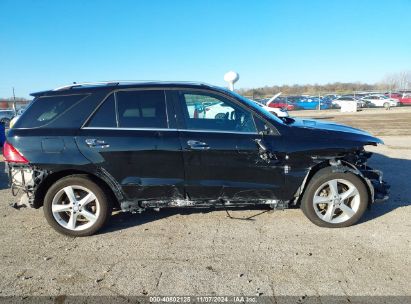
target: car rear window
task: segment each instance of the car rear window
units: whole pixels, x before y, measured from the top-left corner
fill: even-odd
[[[67,95],[65,96],[50,96],[40,97],[34,100],[33,102],[23,114],[17,121],[14,128],[35,128],[44,126],[48,124],[56,119],[69,109],[74,106],[88,95]]]

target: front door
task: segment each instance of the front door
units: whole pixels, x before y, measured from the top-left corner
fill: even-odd
[[[111,94],[97,110],[85,126],[80,130],[76,140],[81,151],[89,160],[95,164],[98,170],[103,170],[114,178],[120,185],[127,198],[143,200],[153,199],[184,198],[184,172],[180,141],[176,129],[171,128],[167,110],[164,90],[123,90]]]
[[[258,134],[252,113],[237,101],[213,92],[200,91],[176,91],[176,108],[181,144],[183,152],[185,175],[185,188],[188,196],[192,199],[221,199],[237,201],[267,199],[274,199],[278,197],[284,184],[283,168],[274,162],[269,162],[263,158],[257,141],[263,141],[262,135]]]

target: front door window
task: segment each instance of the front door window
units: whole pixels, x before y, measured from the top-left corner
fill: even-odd
[[[235,103],[225,98],[218,96],[205,93],[200,93],[182,92],[183,101],[183,112],[185,112],[185,121],[187,129],[192,130],[205,130],[216,131],[239,132],[256,133],[256,128],[251,113]]]

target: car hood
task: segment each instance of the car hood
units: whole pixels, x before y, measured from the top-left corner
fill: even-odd
[[[300,119],[292,118],[295,120],[290,125],[291,127],[309,129],[315,131],[320,131],[324,135],[329,135],[332,139],[337,140],[340,138],[350,140],[362,142],[370,144],[383,144],[382,140],[373,136],[369,133],[363,130],[351,127],[346,125],[329,122],[325,122],[317,120],[311,119]]]

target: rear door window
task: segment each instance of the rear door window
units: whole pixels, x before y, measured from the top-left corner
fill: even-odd
[[[119,128],[168,128],[164,90],[143,90],[141,91],[120,91],[116,93]]]
[[[14,128],[35,128],[44,126],[50,123],[56,119],[87,96],[88,95],[81,95],[50,96],[40,97],[34,100],[33,102],[17,121]]]

